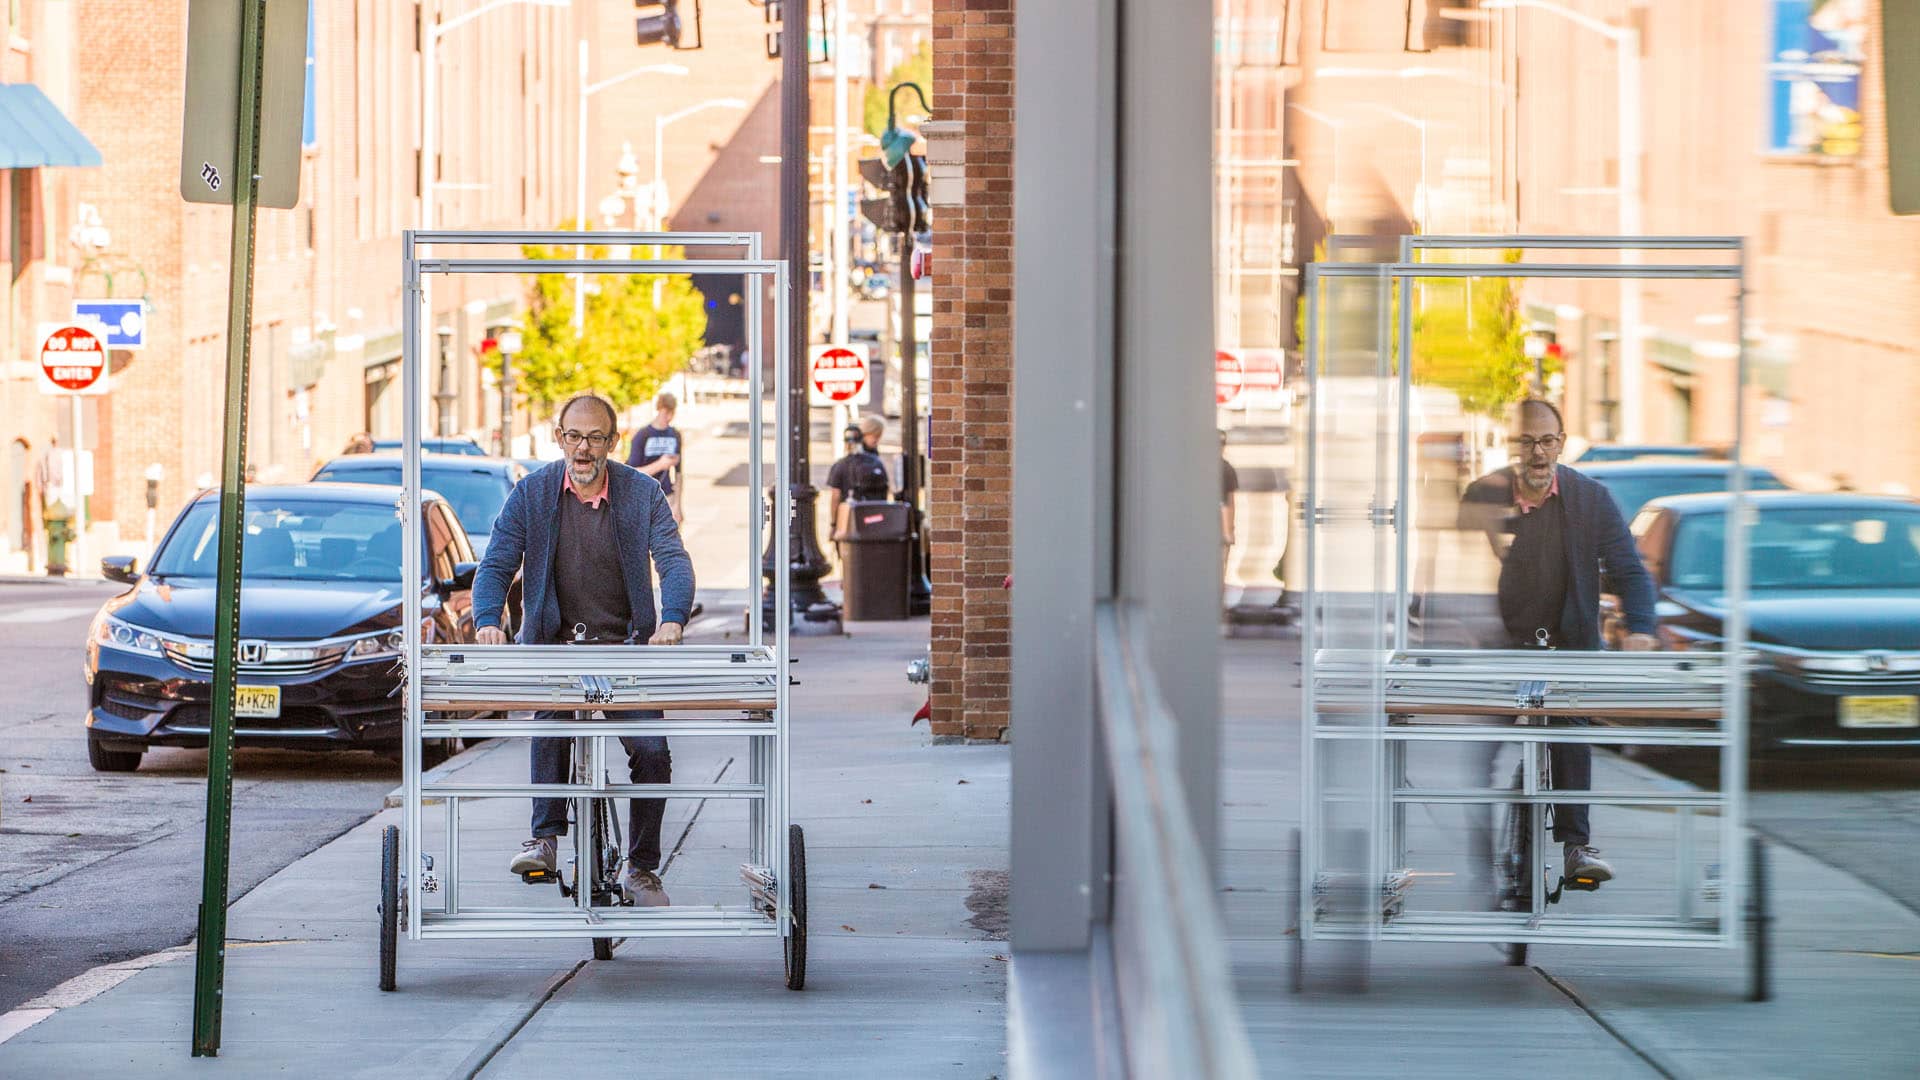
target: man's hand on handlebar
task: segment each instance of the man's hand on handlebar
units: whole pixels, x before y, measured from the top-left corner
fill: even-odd
[[[498,626],[486,626],[478,629],[476,633],[476,643],[482,645],[503,645],[508,643],[507,634]]]
[[[1658,650],[1658,641],[1654,635],[1642,633],[1632,633],[1625,638],[1622,646],[1623,650],[1631,652],[1654,651]]]
[[[679,645],[682,640],[682,624],[671,622],[662,623],[649,640],[648,645]]]

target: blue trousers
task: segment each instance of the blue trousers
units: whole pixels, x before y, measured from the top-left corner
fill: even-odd
[[[661,860],[661,829],[666,799],[629,799],[628,854],[630,867],[641,870],[657,870]],[[667,738],[660,736],[622,736],[619,740],[627,752],[631,783],[667,783],[671,781],[671,756]],[[572,738],[551,737],[531,739],[531,782],[560,784],[570,782]],[[563,836],[568,831],[566,798],[537,798],[533,800],[532,835],[536,837]],[[544,710],[535,713],[535,719],[571,719],[577,712]],[[661,713],[648,711],[633,714],[642,718],[659,718]]]

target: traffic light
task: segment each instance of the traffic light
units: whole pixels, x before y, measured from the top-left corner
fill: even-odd
[[[700,49],[703,43],[700,0],[693,0],[692,40],[689,44],[685,39],[686,28],[679,11],[681,0],[635,0],[635,7],[645,13],[636,17],[636,40],[639,45],[664,44],[676,50]]]
[[[913,221],[911,201],[911,168],[904,160],[890,169],[881,158],[869,158],[859,161],[859,169],[864,180],[882,193],[883,197],[861,200],[862,215],[882,231],[896,232],[908,229]]]

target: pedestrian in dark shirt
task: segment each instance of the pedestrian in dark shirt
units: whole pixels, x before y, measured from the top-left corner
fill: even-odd
[[[677,410],[677,400],[673,394],[663,392],[656,399],[656,416],[650,424],[635,432],[631,439],[626,463],[644,474],[654,477],[669,500],[676,523],[684,522],[681,496],[684,446],[681,434],[673,425]]]
[[[885,463],[878,453],[878,444],[885,431],[885,422],[876,416],[868,415],[842,433],[848,452],[831,466],[826,483],[829,490],[829,522],[833,523],[833,535],[837,537],[846,531],[841,519],[841,508],[854,500],[887,500],[891,493],[891,482]]]
[[[1527,400],[1518,407],[1516,429],[1509,439],[1515,464],[1472,482],[1461,499],[1460,528],[1485,532],[1502,562],[1496,596],[1509,648],[1549,648],[1594,651],[1602,647],[1599,609],[1602,568],[1620,594],[1630,632],[1624,646],[1629,652],[1654,649],[1654,589],[1616,504],[1602,485],[1557,461],[1566,441],[1559,410],[1544,400]],[[1614,871],[1590,845],[1588,806],[1558,803],[1554,808],[1554,838],[1564,846],[1564,876],[1609,881]],[[1554,743],[1549,749],[1554,787],[1572,790],[1591,788],[1591,748],[1586,744]]]
[[[515,486],[498,517],[471,593],[478,645],[506,644],[503,611],[509,586],[524,566],[521,644],[552,644],[574,641],[679,645],[694,597],[694,574],[671,510],[655,479],[607,459],[619,438],[612,404],[591,394],[577,396],[562,406],[555,428],[556,441],[567,456],[535,471]],[[639,906],[666,906],[669,901],[658,875],[664,799],[630,799],[628,866],[621,880],[624,893]],[[532,833],[509,868],[516,875],[557,872],[557,839],[568,831],[565,799],[535,798]],[[658,736],[623,736],[632,783],[663,784],[671,781],[671,758],[666,738]],[[570,777],[571,738],[537,738],[532,741],[531,780],[538,784],[564,784]],[[652,577],[657,568],[660,580],[660,606],[656,616]],[[570,712],[541,711],[537,719],[569,718]]]

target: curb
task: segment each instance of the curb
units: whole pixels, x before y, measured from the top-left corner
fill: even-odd
[[[103,577],[68,576],[64,577],[53,577],[42,575],[18,574],[0,574],[0,585],[46,585],[76,587],[87,587],[114,584]]]

